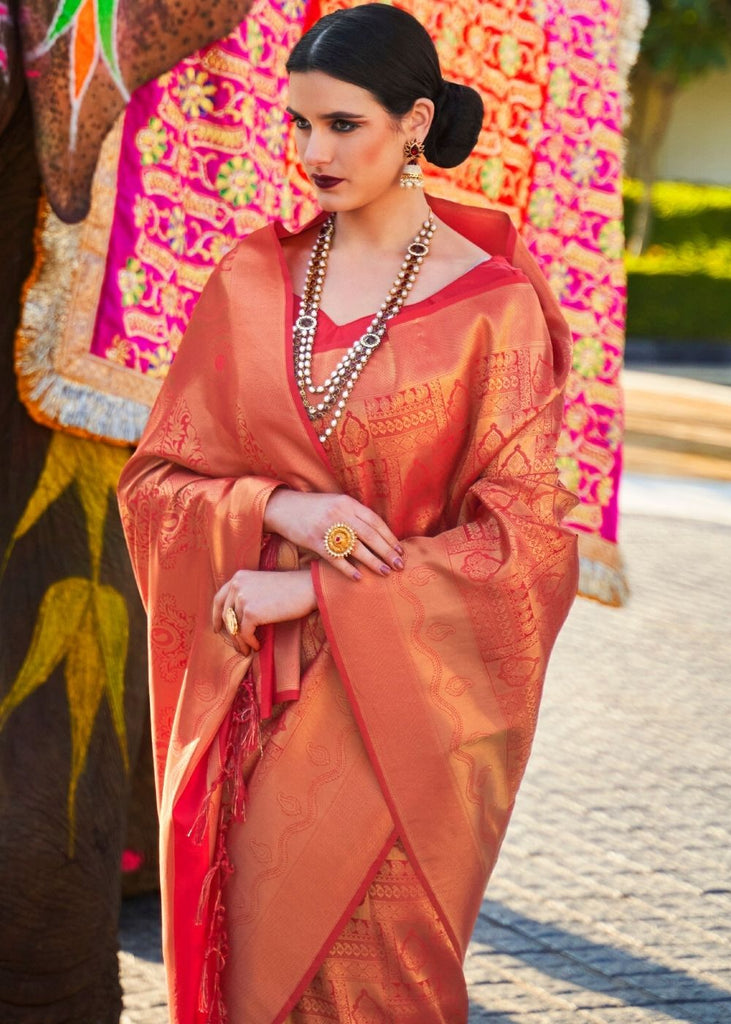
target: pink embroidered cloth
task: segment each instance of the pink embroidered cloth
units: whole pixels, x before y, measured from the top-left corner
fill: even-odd
[[[33,416],[51,425],[121,443],[135,443],[174,355],[197,298],[213,267],[238,238],[274,218],[294,228],[317,212],[308,185],[297,165],[283,110],[286,56],[307,22],[344,4],[336,0],[307,5],[301,0],[258,0],[233,34],[203,49],[137,91],[105,147],[95,181],[91,214],[79,228],[66,228],[47,216],[18,341],[19,388]],[[437,43],[445,76],[478,87],[486,101],[485,125],[474,154],[454,170],[428,169],[428,190],[437,196],[508,210],[548,278],[574,333],[574,357],[560,448],[561,478],[582,500],[569,520],[581,536],[582,592],[610,603],[622,603],[624,584],[617,547],[617,495],[621,469],[622,405],[618,379],[622,358],[625,292],[621,216],[621,77],[617,65],[619,0],[497,0],[403,0],[401,5],[419,17]]]

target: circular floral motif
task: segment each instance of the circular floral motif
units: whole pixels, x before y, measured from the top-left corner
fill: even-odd
[[[553,103],[558,107],[562,109],[568,105],[570,93],[571,80],[570,73],[567,67],[563,66],[558,66],[552,72],[549,83],[549,95]]]
[[[214,105],[212,98],[216,91],[216,87],[208,81],[208,75],[203,71],[196,71],[195,67],[189,66],[178,76],[177,91],[178,97],[182,111],[188,118],[197,118],[213,111]]]
[[[601,340],[594,337],[587,336],[578,339],[575,343],[573,349],[573,369],[584,378],[593,379],[601,373],[604,367],[605,357]]]
[[[480,184],[483,191],[490,199],[496,200],[500,195],[502,190],[504,177],[504,169],[502,160],[498,157],[490,157],[484,164],[480,173]]]
[[[276,157],[281,156],[284,150],[285,142],[285,121],[283,111],[278,107],[272,107],[268,115],[266,124],[262,132],[262,137],[271,156]]]
[[[168,141],[165,127],[161,119],[157,117],[151,117],[147,125],[139,130],[135,137],[135,143],[141,155],[141,163],[146,166],[159,163],[165,155]]]
[[[565,426],[574,434],[582,433],[587,423],[589,416],[587,409],[584,405],[574,402],[566,408],[564,416]]]
[[[578,491],[580,482],[580,474],[578,462],[573,456],[559,456],[556,461],[559,474],[560,483],[575,495]]]
[[[245,157],[237,156],[227,161],[220,166],[216,179],[215,186],[222,199],[236,207],[245,205],[252,201],[257,192],[258,184],[256,169],[252,161]]]
[[[589,183],[594,176],[597,168],[597,154],[593,146],[587,142],[583,142],[578,144],[571,160],[570,169],[570,175],[573,180],[581,185],[585,185]]]
[[[231,249],[235,243],[233,240],[222,234],[215,234],[211,239],[208,252],[213,263],[218,264]]]
[[[143,296],[146,288],[146,273],[139,260],[131,256],[126,262],[124,268],[118,272],[118,285],[122,298],[122,307],[128,307],[137,304]]]
[[[166,376],[173,359],[173,352],[165,345],[159,345],[153,350],[145,353],[148,362],[147,371],[147,375],[153,378],[163,378]]]
[[[566,292],[569,286],[570,277],[568,268],[565,264],[556,262],[551,265],[548,274],[548,281],[553,291],[557,298],[561,298]]]
[[[599,245],[602,253],[610,259],[619,259],[622,255],[624,244],[624,239],[622,226],[618,220],[609,220],[601,227],[598,238]]]
[[[182,316],[184,312],[180,294],[176,285],[172,283],[167,283],[162,286],[160,290],[160,304],[164,313],[169,317],[178,317]]]
[[[185,252],[186,244],[186,229],[184,213],[182,209],[178,207],[173,207],[170,212],[170,218],[166,234],[167,239],[173,252],[181,256]]]
[[[105,355],[107,359],[120,365],[126,365],[133,351],[133,345],[126,339],[122,338],[119,334],[115,334],[112,340],[106,350]]]
[[[614,56],[615,44],[615,39],[606,27],[598,26],[594,35],[592,43],[592,53],[598,64],[604,66],[608,65]]]
[[[257,23],[252,20],[248,20],[246,38],[246,46],[249,52],[249,60],[253,66],[260,64],[264,49],[264,36],[261,29]]]
[[[534,190],[531,196],[529,203],[528,212],[529,218],[534,225],[540,229],[548,228],[554,222],[556,205],[553,191],[547,187],[541,187]]]
[[[504,73],[509,77],[513,77],[519,70],[522,62],[522,58],[519,44],[515,37],[508,34],[504,34],[500,41],[498,49],[498,55],[500,66]]]

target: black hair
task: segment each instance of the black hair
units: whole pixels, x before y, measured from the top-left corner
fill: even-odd
[[[425,157],[433,164],[443,167],[453,167],[465,160],[477,141],[484,114],[483,101],[475,89],[443,80],[435,46],[426,29],[410,14],[397,7],[382,3],[371,3],[356,7],[338,10],[321,18],[295,45],[286,64],[288,73],[318,71],[368,90],[391,115],[398,118],[406,114],[418,98],[430,98],[435,104],[434,118],[425,142]]]

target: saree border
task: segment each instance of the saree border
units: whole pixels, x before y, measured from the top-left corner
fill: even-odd
[[[424,874],[409,839],[395,804],[378,757],[369,736],[368,729],[335,635],[323,589],[318,566],[312,562],[311,572],[322,620],[331,648],[331,652],[343,685],[348,697],[351,711],[358,725],[363,743],[368,753],[371,767],[376,777],[402,843],[414,870],[423,885],[426,894],[433,906],[458,957],[463,960],[464,952],[451,923],[427,878]]]
[[[357,889],[352,899],[347,905],[341,917],[333,928],[292,994],[272,1022],[272,1024],[286,1024],[287,1018],[316,975],[326,958],[331,947],[364,898],[368,889],[386,860],[391,849],[399,836],[395,826],[381,850],[366,874],[361,884]]]

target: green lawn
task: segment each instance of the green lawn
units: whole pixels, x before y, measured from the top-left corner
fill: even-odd
[[[731,341],[731,188],[659,181],[652,187],[653,221],[648,249],[641,257],[626,256],[628,280],[628,305],[627,334],[635,337],[721,341]],[[624,186],[626,231],[629,230],[641,190],[637,182],[628,179]]]

